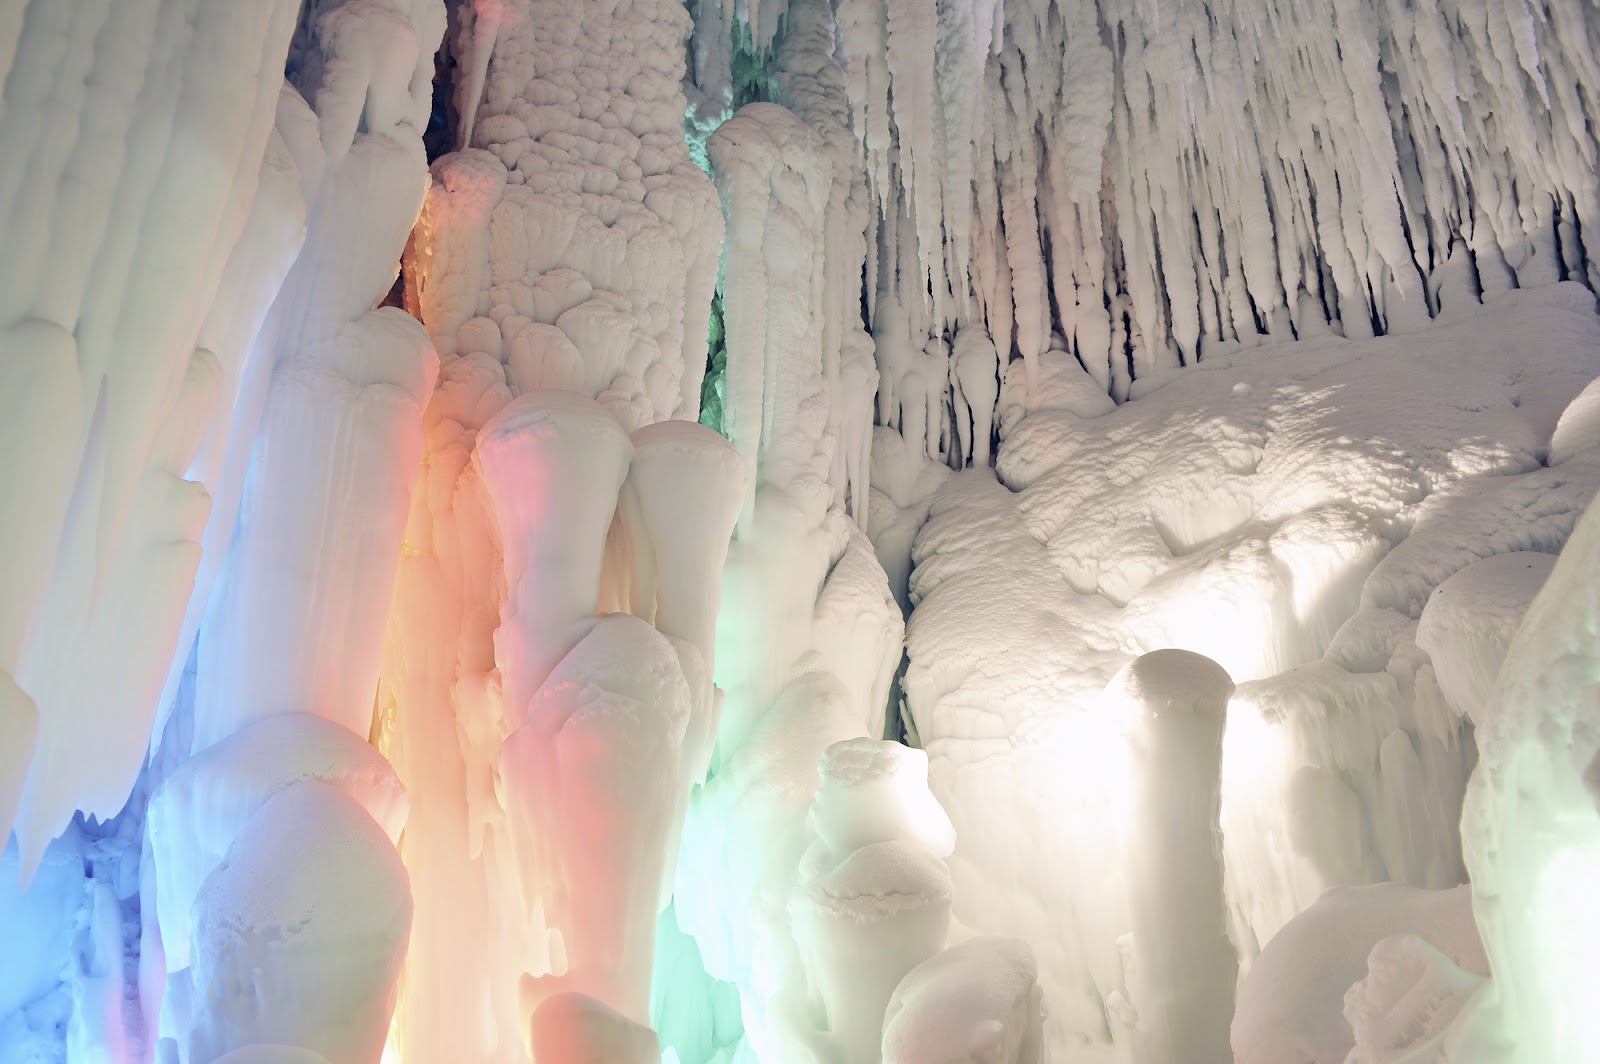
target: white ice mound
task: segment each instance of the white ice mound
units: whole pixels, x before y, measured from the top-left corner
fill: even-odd
[[[288,714],[261,719],[183,763],[157,790],[148,807],[148,839],[154,859],[157,906],[168,968],[174,972],[190,964],[188,929],[191,906],[204,880],[233,845],[242,828],[276,794],[305,780],[328,784],[350,798],[379,825],[392,844],[398,838],[409,813],[406,794],[391,765],[365,739],[326,719],[306,714]]]
[[[1416,644],[1429,654],[1441,689],[1454,708],[1480,726],[1484,724],[1488,700],[1497,674],[1527,609],[1555,566],[1556,555],[1531,552],[1514,552],[1490,557],[1467,567],[1441,583],[1431,594],[1417,626]]]
[[[1401,935],[1416,935],[1465,971],[1483,974],[1489,969],[1473,923],[1468,887],[1432,892],[1390,883],[1367,887],[1330,889],[1309,909],[1288,923],[1266,946],[1241,986],[1231,1034],[1236,1064],[1341,1064],[1356,1042],[1344,1009],[1347,990],[1368,975],[1369,956],[1380,942]]]
[[[1042,1058],[1042,993],[1037,982],[1037,965],[1030,947],[1019,939],[982,937],[964,942],[932,957],[910,971],[895,990],[886,1011],[882,1042],[883,1064],[1037,1064]]]
[[[1550,443],[1548,463],[1553,466],[1563,464],[1576,455],[1600,446],[1600,378],[1589,384],[1563,411],[1556,425]]]
[[[265,1043],[306,1047],[324,1055],[330,1064],[370,1064],[382,1055],[395,1000],[396,983],[409,939],[412,905],[408,875],[384,830],[355,802],[329,784],[303,781],[274,795],[242,830],[220,865],[206,879],[195,901],[190,980],[193,1015],[189,1037],[189,1060],[210,1061],[234,1048]]]
[[[558,1064],[660,1064],[661,1052],[656,1033],[650,1028],[634,1022],[593,997],[574,992],[566,992],[545,999],[534,1012],[530,1021],[530,1043],[533,1060]]]

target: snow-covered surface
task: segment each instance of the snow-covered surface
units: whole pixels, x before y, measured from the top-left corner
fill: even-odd
[[[1600,323],[1587,290],[1569,286],[1513,293],[1474,316],[1413,335],[1362,342],[1328,339],[1216,358],[1119,410],[1086,419],[1057,401],[1012,423],[999,452],[998,474],[958,472],[939,490],[916,546],[905,688],[913,723],[930,756],[932,787],[956,825],[956,918],[980,931],[1021,936],[1038,951],[1054,1045],[1107,1045],[1104,1005],[1123,986],[1116,944],[1129,918],[1101,871],[1117,859],[1126,783],[1112,767],[1122,734],[1095,709],[1110,675],[1137,653],[1169,645],[1213,656],[1238,682],[1224,742],[1221,823],[1232,931],[1244,962],[1327,886],[1394,880],[1420,887],[1449,887],[1462,879],[1455,822],[1474,747],[1413,633],[1433,587],[1480,558],[1519,550],[1557,551],[1600,482],[1600,454],[1588,452],[1551,469],[1541,464],[1562,411],[1600,369]],[[1030,846],[1015,847],[1016,823],[1029,824]]]

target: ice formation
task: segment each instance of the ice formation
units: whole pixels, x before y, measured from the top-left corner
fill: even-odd
[[[1401,1062],[1548,1064],[1600,1055],[1586,1008],[1595,984],[1597,602],[1600,470],[1600,11],[1592,0],[1208,0],[257,0],[10,0],[0,5],[0,349],[10,370],[0,400],[0,1064],[655,1064]]]

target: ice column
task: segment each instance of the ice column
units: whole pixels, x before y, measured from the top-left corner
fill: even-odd
[[[1218,830],[1222,734],[1233,683],[1219,664],[1192,652],[1168,649],[1145,654],[1124,667],[1107,687],[1108,707],[1120,704],[1128,714],[1131,790],[1122,861],[1131,919],[1132,965],[1128,985],[1136,1016],[1132,1038],[1132,1059],[1140,1064],[1159,1064],[1180,1059],[1198,1064],[1226,1064],[1231,1058],[1229,1031],[1238,958],[1227,936]]]
[[[817,784],[817,759],[836,741],[883,734],[886,695],[900,651],[901,618],[868,541],[844,509],[866,486],[855,461],[836,463],[838,440],[864,440],[871,410],[842,394],[854,371],[844,350],[858,326],[830,322],[841,287],[830,284],[835,269],[855,274],[845,232],[829,237],[829,205],[841,194],[826,138],[784,107],[759,103],[743,109],[714,134],[708,147],[728,220],[724,297],[728,368],[724,424],[750,471],[725,572],[723,605],[717,627],[716,677],[727,696],[710,777],[691,802],[677,882],[676,913],[681,928],[694,936],[709,974],[738,985],[748,1046],[758,1058],[787,1059],[820,1044],[821,1021],[809,1011],[806,968],[792,927],[789,900],[801,877],[800,860],[812,840],[805,817]],[[788,91],[806,99],[823,128],[830,119],[826,50],[786,47]],[[871,890],[886,890],[892,871],[865,858],[858,867]],[[796,32],[810,41],[819,27],[815,5],[797,5]],[[837,983],[836,956],[817,970]]]
[[[396,307],[379,307],[429,182],[421,139],[431,105],[431,55],[443,29],[443,4],[417,0],[403,4],[320,3],[309,9],[289,63],[294,82],[281,96],[277,123],[309,207],[306,241],[258,337],[251,358],[265,361],[270,377],[231,543],[200,626],[193,707],[180,707],[193,754],[153,795],[149,833],[155,873],[145,878],[143,914],[158,929],[168,988],[161,1025],[183,1061],[199,1062],[253,1043],[277,1043],[317,1050],[335,1064],[365,1062],[383,1051],[410,929],[412,902],[407,876],[393,848],[407,813],[404,796],[389,764],[368,745],[375,685],[408,502],[423,443],[422,414],[434,387],[438,361],[424,329]],[[328,954],[348,964],[324,970]],[[240,971],[255,973],[243,992]]]
[[[441,352],[441,383],[427,415],[427,447],[406,533],[380,688],[380,745],[392,754],[416,806],[403,846],[417,896],[417,924],[396,1031],[401,1059],[423,1062],[459,1058],[502,1064],[526,1060],[552,992],[571,989],[643,1023],[649,976],[648,943],[690,782],[703,772],[715,708],[707,632],[731,518],[715,501],[742,489],[740,465],[724,444],[639,436],[636,469],[628,433],[670,418],[696,418],[721,224],[715,192],[683,140],[685,41],[691,22],[680,0],[612,4],[594,0],[476,0],[462,5],[451,49],[464,74],[457,83],[464,144],[435,163],[435,180],[407,254],[407,299]],[[666,495],[689,486],[711,511],[676,515]],[[568,823],[542,804],[557,795],[582,806]],[[595,688],[587,694],[549,679],[557,665]],[[578,832],[616,816],[616,833],[585,843]],[[638,793],[613,788],[619,779],[638,783]],[[639,735],[613,734],[632,720]],[[641,617],[598,619],[613,610]]]
[[[376,676],[409,495],[422,447],[422,414],[437,376],[437,358],[425,330],[396,307],[372,308],[394,282],[395,268],[429,182],[421,139],[431,101],[428,79],[416,84],[443,29],[442,4],[421,0],[385,15],[354,4],[321,3],[297,57],[301,87],[315,111],[291,96],[280,115],[311,204],[307,240],[265,324],[263,356],[275,367],[243,497],[242,514],[200,637],[194,749],[203,749],[249,721],[277,713],[312,711],[365,736],[371,727],[370,693]]]
[[[533,695],[556,664],[577,641],[576,623],[594,614],[599,592],[605,543],[632,455],[632,443],[617,421],[593,400],[568,392],[550,390],[524,393],[481,429],[472,460],[494,503],[504,560],[507,596],[495,634],[495,653],[508,719],[518,725],[525,718]]]

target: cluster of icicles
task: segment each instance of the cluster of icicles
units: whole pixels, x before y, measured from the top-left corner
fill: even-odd
[[[1351,337],[1406,330],[1467,300],[1562,278],[1600,283],[1600,266],[1584,250],[1600,212],[1592,120],[1600,100],[1600,26],[1585,0],[1448,2],[1421,7],[1397,1],[1157,3],[1152,0],[840,0],[836,50],[847,71],[851,123],[874,204],[866,291],[881,332],[887,296],[908,319],[911,337],[943,342],[967,324],[984,324],[1001,352],[1015,351],[1031,373],[1043,351],[1066,350],[1119,402],[1139,380],[1196,360],[1218,344],[1335,331]],[[695,0],[701,26],[747,19],[757,52],[789,33],[795,11],[783,0]],[[727,72],[727,35],[698,33],[694,70],[708,93]]]

